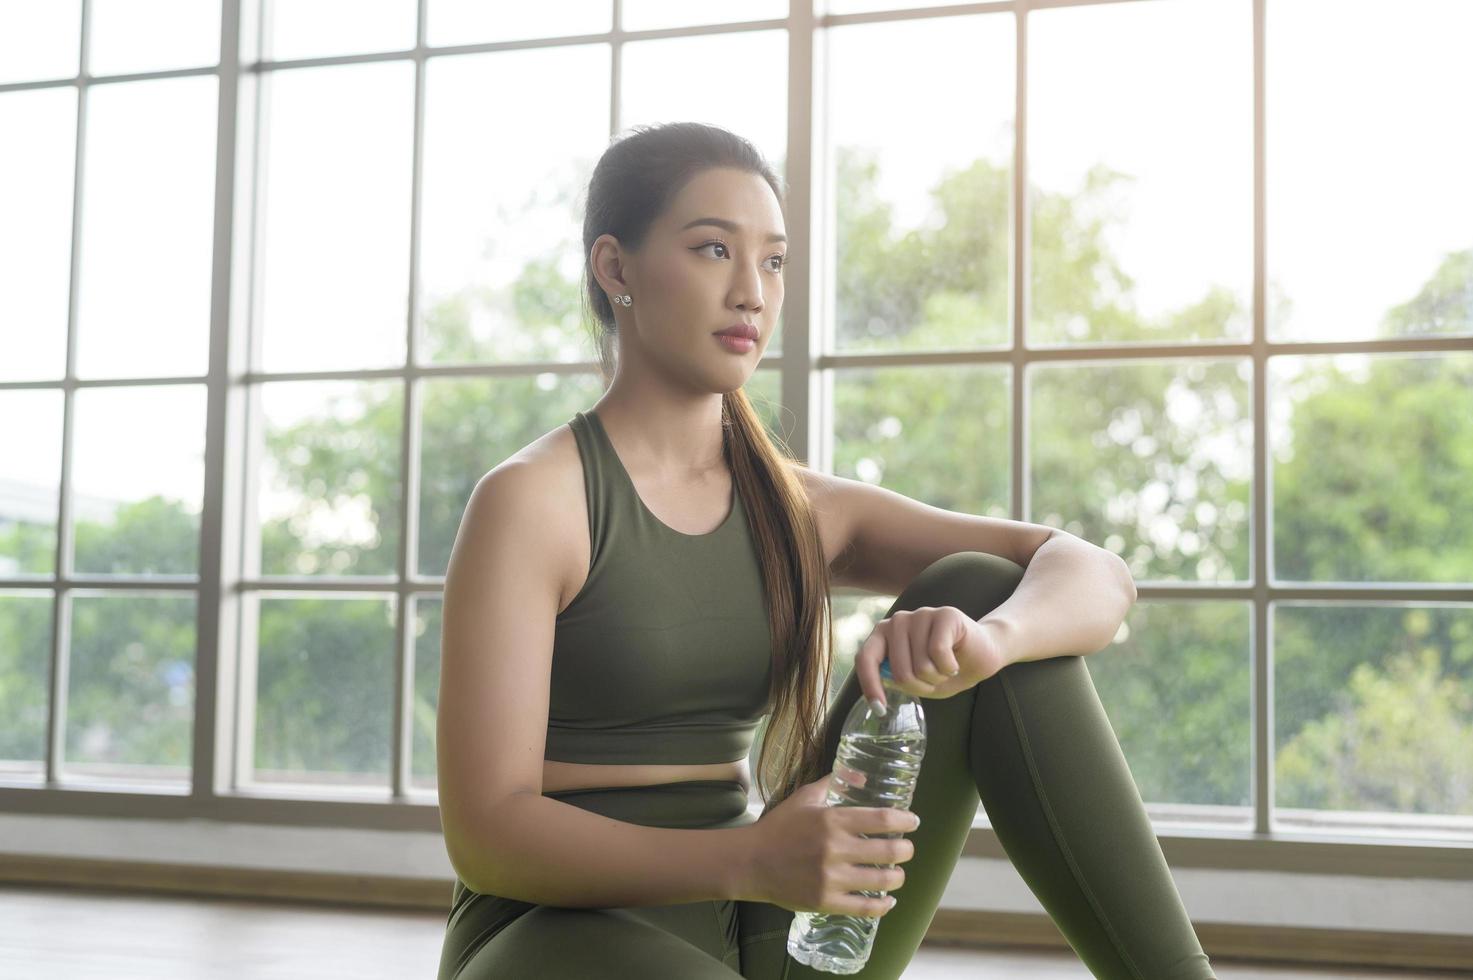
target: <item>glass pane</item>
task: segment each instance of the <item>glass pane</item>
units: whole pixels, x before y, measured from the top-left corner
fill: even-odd
[[[1084,660],[1144,800],[1154,804],[1155,816],[1174,821],[1252,823],[1251,603],[1166,600],[1143,600],[1134,605],[1112,644]]]
[[[246,782],[387,789],[389,778],[394,657],[393,653],[394,599],[331,596],[278,597],[263,595],[259,600],[259,652],[253,689],[256,695],[252,763]]]
[[[1009,338],[1009,261],[1015,79],[1015,20],[1010,13],[846,26],[827,31],[828,95],[825,107],[832,144],[827,155],[834,210],[824,223],[834,229],[835,347],[847,351],[973,347],[1004,344]]]
[[[75,76],[78,72],[81,30],[81,0],[48,0],[43,3],[9,3],[0,5],[0,83],[31,81]]]
[[[835,428],[833,473],[840,476],[875,484],[944,510],[1007,518],[1010,492],[1010,373],[1008,367],[981,366],[836,370],[833,387]]]
[[[103,85],[89,90],[79,272],[78,375],[85,377],[132,377],[206,374],[209,340],[216,147],[217,80],[213,75]]]
[[[260,403],[265,425],[265,445],[253,447],[253,458],[261,460],[255,517],[259,521],[260,573],[264,575],[390,575],[397,567],[400,498],[402,493],[401,444],[403,387],[398,381],[368,382],[270,382],[261,386]]]
[[[596,375],[567,375],[547,373],[533,376],[465,379],[436,379],[423,381],[419,572],[429,576],[443,576],[469,496],[482,475],[507,458],[570,420],[576,411],[586,411],[603,392]]]
[[[45,743],[49,701],[50,648],[52,640],[53,595],[49,592],[0,591],[0,759],[0,778],[27,777],[44,777]]]
[[[69,293],[75,164],[76,90],[70,87],[11,92],[0,95],[0,131],[12,145],[25,147],[25,152],[0,152],[0,255],[0,338],[0,380],[60,379],[64,374]]]
[[[726,0],[625,0],[622,11],[622,29],[628,31],[665,29],[690,26],[786,18],[789,12],[789,0],[747,0],[740,4],[733,4]]]
[[[1029,15],[1028,150],[1032,296],[1027,337],[1032,345],[1247,339],[1251,330],[1253,239],[1252,5],[1235,0],[1194,0],[1190,2],[1118,3],[1035,11]]]
[[[541,0],[534,4],[487,3],[482,0],[429,0],[427,31],[428,45],[434,47],[602,33],[612,29],[612,3],[608,0]],[[538,92],[537,104],[543,104],[546,97],[565,92],[561,87],[546,89],[529,87],[521,90]],[[552,135],[551,130],[543,129],[538,135]],[[579,86],[569,83],[568,88],[579,91]],[[581,93],[588,97],[589,91],[582,88]]]
[[[1275,649],[1273,656],[1276,827],[1322,831],[1365,826],[1411,834],[1473,836],[1473,682],[1473,606],[1463,604],[1354,606],[1347,603],[1278,603],[1270,607]]]
[[[743,389],[754,408],[762,419],[770,437],[791,444],[793,435],[793,412],[783,412],[781,400],[781,377],[778,369],[764,369],[759,367],[749,378]]]
[[[69,775],[172,784],[174,789],[185,788],[190,780],[195,697],[196,601],[195,595],[152,592],[142,593],[76,594],[72,604],[70,668],[67,690],[65,769]]]
[[[1252,476],[1251,362],[1246,357],[1076,365],[1031,365],[1027,371],[1030,424],[1028,439],[1029,519],[1073,533],[1123,557],[1137,580],[1232,582],[1248,579],[1251,530],[1248,511]]]
[[[264,56],[273,60],[292,60],[411,49],[415,44],[417,9],[416,0],[265,0],[270,4],[265,21],[271,28],[263,38]]]
[[[1473,333],[1468,297],[1473,291],[1473,127],[1467,124],[1473,87],[1473,60],[1467,56],[1473,34],[1473,4],[1430,0],[1405,0],[1394,5],[1337,3],[1325,0],[1272,0],[1266,26],[1266,148],[1268,331],[1271,340],[1327,341]],[[1327,43],[1327,25],[1333,29],[1334,43]]]
[[[953,3],[961,3],[965,0],[811,0],[814,4],[815,15],[861,13],[892,10],[940,7]],[[795,2],[805,2],[805,0],[795,0]]]
[[[785,29],[648,40],[630,43],[624,47],[620,126],[624,131],[651,123],[692,120],[728,129],[754,144],[780,176],[785,176],[787,113],[788,38]],[[741,66],[737,78],[712,66]]]
[[[221,42],[221,5],[219,0],[90,0],[89,74],[113,75],[218,65]]]
[[[1426,355],[1355,355],[1274,357],[1270,362],[1269,389],[1272,426],[1273,577],[1283,581],[1369,581],[1473,583],[1473,509],[1470,505],[1470,476],[1473,472],[1473,353],[1442,353]]]
[[[169,386],[88,388],[77,391],[72,505],[75,540],[75,570],[88,574],[198,574],[200,521],[203,500],[205,431],[207,393],[204,385],[173,385]]]
[[[0,424],[0,578],[27,575],[49,575],[54,571],[59,504],[63,398],[61,390],[0,390],[0,420],[24,420],[24,424]]]
[[[578,361],[598,357],[581,324],[583,262],[581,205],[594,164],[608,143],[609,46],[601,44],[437,58],[427,62],[424,174],[422,182],[417,357],[422,362]],[[536,91],[536,99],[494,98],[491,92]],[[517,134],[537,133],[533,141]]]
[[[406,350],[414,69],[410,61],[277,71],[268,75],[270,112],[265,184],[265,229],[256,249],[263,269],[262,369],[272,371],[375,368],[403,364]]]
[[[440,681],[441,650],[440,646],[443,604],[440,597],[416,597],[415,601],[414,634],[414,689],[413,696],[410,786],[418,788],[435,789],[438,785],[437,757],[436,753],[438,700]]]

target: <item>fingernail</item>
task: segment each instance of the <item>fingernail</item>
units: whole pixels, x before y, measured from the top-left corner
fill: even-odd
[[[886,709],[886,705],[884,701],[872,697],[869,702],[875,713],[883,715]]]

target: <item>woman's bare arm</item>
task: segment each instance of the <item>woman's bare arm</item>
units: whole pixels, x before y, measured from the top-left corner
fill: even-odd
[[[544,905],[593,908],[646,906],[745,898],[750,867],[750,826],[710,829],[674,829],[643,826],[613,819],[545,796],[520,793],[503,800],[483,825],[458,839],[446,836],[448,850],[461,878],[472,890]]]

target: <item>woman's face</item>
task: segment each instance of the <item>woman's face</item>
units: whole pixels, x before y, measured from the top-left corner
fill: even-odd
[[[746,382],[761,358],[775,328],[783,299],[787,243],[771,236],[786,236],[785,224],[777,198],[766,181],[758,175],[729,168],[711,168],[690,179],[651,229],[643,248],[637,255],[619,254],[622,276],[634,301],[628,310],[616,306],[620,324],[621,363],[631,355],[650,362],[668,376],[706,392],[734,390]],[[714,334],[740,321],[756,325],[759,339],[749,352],[733,352]],[[735,228],[703,223],[703,219],[731,222]],[[606,280],[614,292],[618,283]]]

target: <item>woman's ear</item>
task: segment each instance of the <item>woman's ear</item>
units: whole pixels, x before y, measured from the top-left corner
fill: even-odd
[[[595,240],[591,250],[591,263],[595,277],[603,288],[608,292],[622,293],[627,291],[627,283],[624,277],[624,259],[617,238],[606,233]]]

